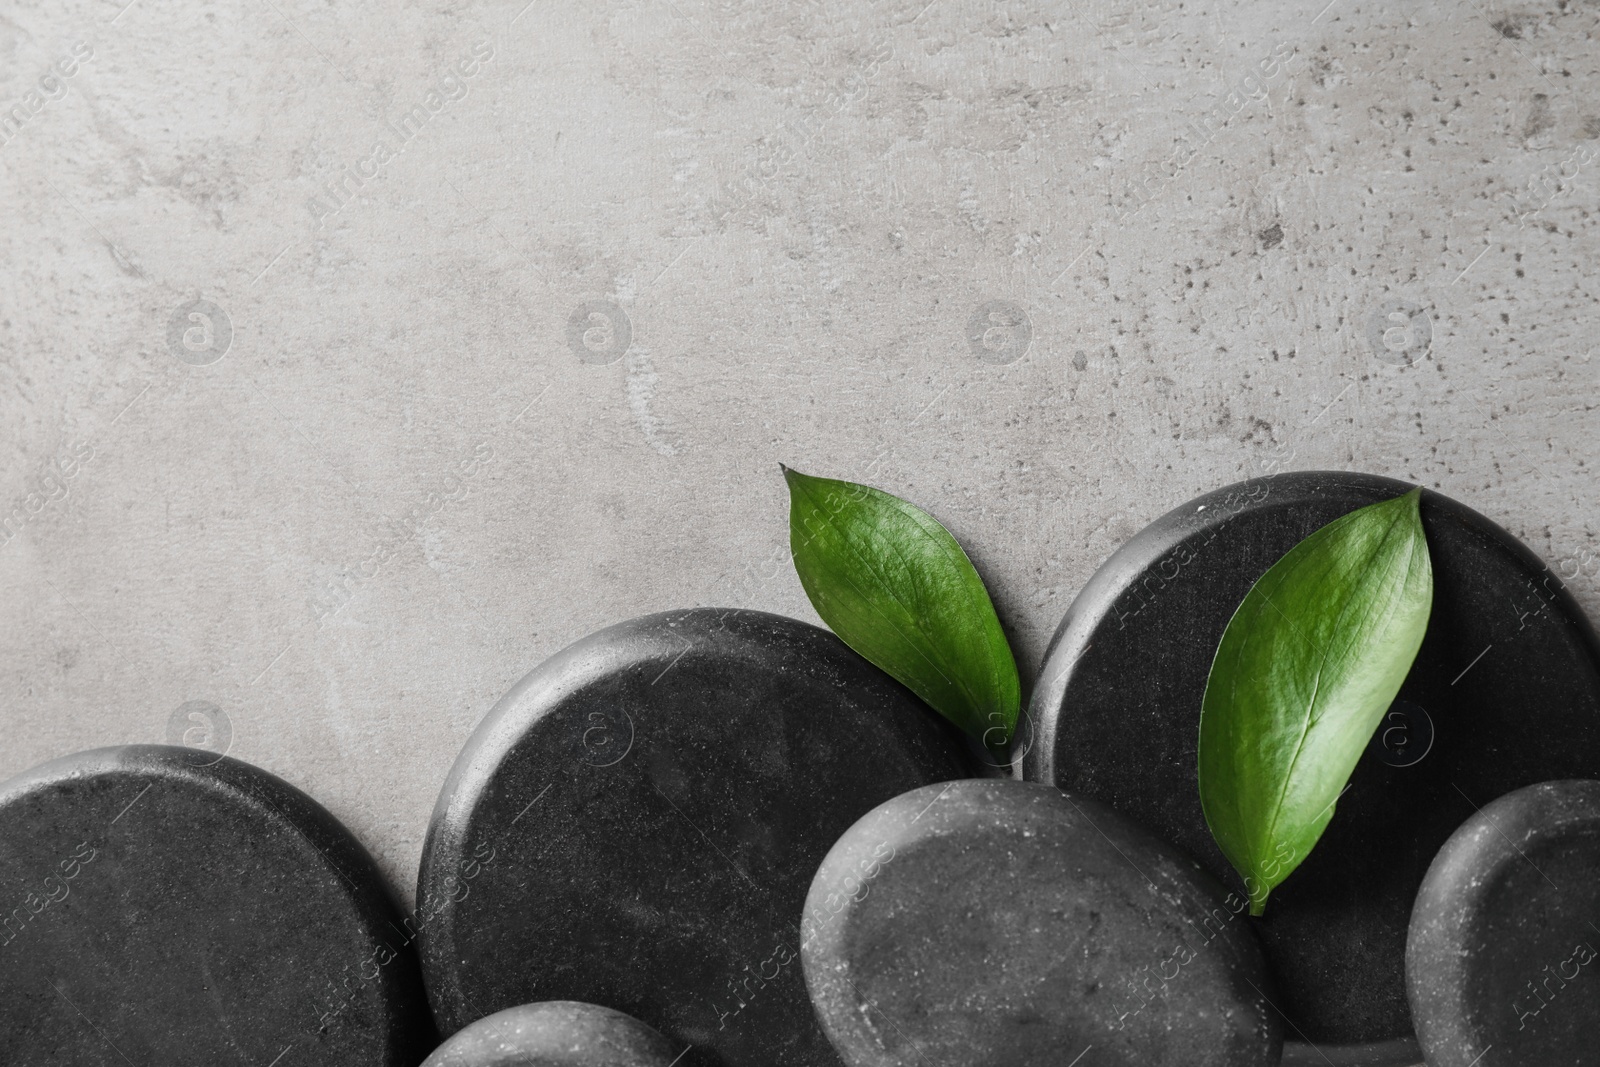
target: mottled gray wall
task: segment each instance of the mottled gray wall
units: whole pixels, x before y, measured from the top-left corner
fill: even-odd
[[[750,606],[815,619],[786,560],[786,495],[776,464],[873,482],[928,507],[962,539],[985,573],[1029,675],[1068,602],[1099,562],[1144,523],[1195,494],[1264,470],[1337,467],[1373,471],[1436,486],[1501,521],[1570,577],[1586,609],[1600,613],[1600,508],[1594,492],[1600,173],[1600,6],[1594,1],[1283,4],[865,2],[367,3],[30,0],[0,8],[0,435],[2,775],[81,747],[166,739],[176,709],[203,701],[227,717],[233,753],[301,785],[348,823],[408,890],[434,794],[469,729],[516,677],[583,633],[639,613],[702,603]]]

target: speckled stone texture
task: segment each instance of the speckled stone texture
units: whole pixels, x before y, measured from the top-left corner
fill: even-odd
[[[1493,801],[1467,819],[1435,857],[1416,901],[1407,949],[1407,979],[1413,1015],[1429,1067],[1577,1067],[1595,1064],[1600,1013],[1600,780],[1563,780],[1529,786]]]
[[[421,945],[430,996],[445,1033],[501,1008],[542,999],[576,999],[624,1010],[691,1050],[684,1067],[821,1067],[838,1063],[813,1017],[799,968],[799,919],[813,873],[839,835],[872,807],[911,788],[972,773],[966,748],[945,721],[829,633],[791,619],[750,611],[701,609],[643,617],[594,634],[536,668],[500,701],[463,750],[438,801],[418,882]]]
[[[806,980],[823,1027],[849,1067],[926,1067],[927,1063],[1010,1067],[1276,1067],[1282,1042],[1277,1015],[1268,1008],[1269,979],[1240,895],[1229,895],[1190,859],[1106,805],[1040,784],[986,779],[925,786],[897,797],[860,819],[828,854],[806,899],[803,958]]]
[[[1498,525],[1441,494],[1425,490],[1420,504],[1435,575],[1434,607],[1425,641],[1399,696],[1408,715],[1426,714],[1434,732],[1428,748],[1408,746],[1411,733],[1387,720],[1377,748],[1363,755],[1330,825],[1308,859],[1275,891],[1256,927],[1280,991],[1276,1003],[1292,1019],[1290,1062],[1323,1063],[1342,1048],[1356,1064],[1397,1067],[1417,1062],[1403,983],[1405,937],[1417,888],[1435,853],[1473,807],[1533,781],[1600,773],[1600,656],[1594,632],[1556,574]],[[1253,582],[1298,541],[1341,514],[1408,490],[1404,483],[1362,474],[1304,472],[1259,479],[1221,489],[1175,509],[1141,532],[1105,562],[1068,610],[1041,670],[1030,711],[1038,737],[1025,760],[1025,774],[1109,803],[1180,845],[1226,885],[1243,885],[1212,839],[1200,806],[1197,779],[1198,720],[1206,678],[1224,627]]]
[[[216,1067],[221,1064],[415,1067],[434,1040],[415,956],[403,946],[400,917],[370,857],[328,813],[303,793],[272,775],[228,757],[199,767],[192,751],[160,745],[93,750],[49,762],[0,786],[0,1064],[36,1067]]]
[[[653,1029],[623,1013],[595,1005],[572,1001],[553,1001],[516,1006],[482,1018],[452,1036],[429,1056],[422,1067],[671,1067],[677,1058],[671,1043]]]

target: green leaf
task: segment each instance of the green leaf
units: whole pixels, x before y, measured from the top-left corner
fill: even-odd
[[[1327,525],[1294,547],[1255,583],[1228,624],[1214,658],[1203,699],[1199,740],[1199,786],[1204,814],[1216,842],[1245,881],[1253,915],[1261,914],[1269,893],[1305,859],[1322,834],[1358,760],[1408,674],[1427,629],[1433,591],[1431,564],[1419,511],[1420,490],[1354,511]]]
[[[1015,661],[983,583],[962,548],[940,523],[915,506],[880,490],[850,482],[808,476],[783,467],[790,492],[791,547],[800,581],[818,614],[847,645],[913,691],[935,709],[992,749],[1000,749],[1012,736],[1020,707],[1020,686]]]

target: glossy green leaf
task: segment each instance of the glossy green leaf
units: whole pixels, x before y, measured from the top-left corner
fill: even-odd
[[[1432,572],[1416,491],[1346,514],[1299,543],[1256,582],[1228,624],[1214,658],[1203,699],[1199,741],[1199,786],[1204,813],[1215,840],[1244,880],[1253,915],[1260,915],[1269,893],[1305,859],[1334,815],[1336,804],[1358,760],[1408,674],[1424,636],[1432,604]]]
[[[807,476],[784,467],[790,494],[791,547],[800,581],[818,614],[847,645],[920,696],[925,702],[992,749],[1000,749],[1010,738],[1019,713],[1020,687],[1015,661],[984,585],[962,548],[942,525],[925,512],[888,493],[851,482]]]

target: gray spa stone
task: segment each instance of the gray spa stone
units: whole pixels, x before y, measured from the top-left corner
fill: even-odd
[[[1596,1035],[1600,1030],[1600,829],[1600,780],[1566,780],[1525,787],[1483,806],[1453,834],[1430,866],[1416,901],[1407,945],[1407,984],[1416,1032],[1431,1067],[1573,1067],[1600,1062]]]
[[[1052,786],[1013,781],[969,780],[919,788],[883,804],[857,822],[830,851],[811,886],[804,917],[803,969],[821,1023],[848,1067],[926,1067],[930,1064],[1049,1067],[1264,1067],[1277,1064],[1282,1042],[1263,960],[1245,916],[1246,900],[1226,892],[1191,860],[1129,819],[1095,801],[1068,796]]]
[[[430,1055],[422,1067],[671,1067],[678,1056],[670,1042],[653,1029],[626,1014],[596,1005],[571,1001],[554,1001],[523,1005],[496,1012],[459,1031]]]
[[[300,791],[261,769],[224,756],[197,767],[192,749],[167,746],[132,746],[84,752],[46,763],[0,786],[0,1062],[7,1065],[214,1067],[221,1064],[414,1067],[435,1041],[415,956],[405,946],[401,917],[370,856],[330,814]]]
[[[552,998],[607,1004],[649,1024],[687,1052],[680,1067],[829,1067],[838,1063],[811,1011],[799,965],[799,920],[810,879],[832,843],[864,812],[907,789],[974,773],[966,746],[940,717],[826,631],[783,617],[744,610],[698,609],[644,617],[589,636],[539,666],[506,695],[474,732],[444,785],[424,847],[418,890],[421,952],[430,998],[445,1034],[506,1007]]]
[[[1359,763],[1327,829],[1308,859],[1275,891],[1255,927],[1276,982],[1275,1003],[1289,1018],[1285,1063],[1306,1067],[1409,1067],[1421,1058],[1411,1031],[1404,976],[1406,930],[1418,887],[1434,855],[1473,807],[1533,782],[1600,774],[1600,650],[1594,632],[1558,576],[1504,529],[1457,501],[1424,489],[1420,508],[1434,569],[1435,599],[1426,637],[1398,700]],[[1297,472],[1243,482],[1195,499],[1154,521],[1104,562],[1072,603],[1041,667],[1030,709],[1035,742],[1024,759],[1025,777],[1104,801],[1171,840],[1230,888],[1242,884],[1211,836],[1200,806],[1196,772],[1199,709],[1207,675],[1225,625],[1255,580],[1297,542],[1347,511],[1401,494],[1412,487],[1390,479],[1349,472]]]

